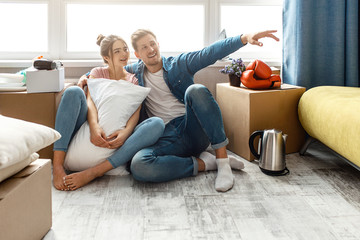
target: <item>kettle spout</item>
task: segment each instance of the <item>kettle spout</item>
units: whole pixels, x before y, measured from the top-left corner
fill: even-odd
[[[287,134],[284,134],[282,135],[283,139],[285,145],[288,135]]]

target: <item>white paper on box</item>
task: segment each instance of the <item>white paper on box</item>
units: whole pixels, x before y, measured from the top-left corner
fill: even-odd
[[[27,71],[26,74],[26,80],[27,92],[29,93],[52,92],[60,92],[64,87],[64,82],[65,76],[63,67],[60,67],[62,68],[51,70],[42,70],[32,69]]]

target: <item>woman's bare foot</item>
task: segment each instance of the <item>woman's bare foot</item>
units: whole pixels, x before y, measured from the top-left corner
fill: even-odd
[[[54,187],[58,190],[69,190],[67,186],[65,186],[64,181],[65,180],[63,180],[66,175],[66,173],[63,166],[66,153],[63,151],[54,150],[53,165],[53,183]]]
[[[66,174],[64,168],[61,166],[53,166],[53,183],[54,187],[58,190],[68,190],[68,187],[65,186],[63,178],[67,175]]]
[[[99,177],[103,176],[106,172],[112,169],[113,169],[113,167],[109,161],[105,159],[105,161],[93,167],[80,172],[78,172],[68,175],[64,177],[63,181],[66,187],[70,190],[75,190],[86,185],[96,178]]]
[[[66,176],[63,181],[65,185],[70,189],[68,190],[75,190],[82,187],[86,185],[96,178],[97,177],[94,173],[91,168],[80,172],[73,173]]]

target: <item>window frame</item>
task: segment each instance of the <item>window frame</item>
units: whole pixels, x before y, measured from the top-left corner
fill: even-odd
[[[204,46],[207,46],[213,42],[216,41],[221,30],[221,5],[250,5],[254,6],[259,5],[265,5],[269,6],[276,5],[282,5],[283,0],[184,0],[180,1],[176,0],[106,0],[102,1],[98,0],[12,0],[0,0],[0,3],[48,3],[48,52],[28,52],[24,53],[20,52],[0,52],[1,56],[0,63],[5,61],[28,60],[39,55],[43,55],[51,59],[57,59],[70,62],[81,61],[87,62],[100,59],[98,52],[66,52],[66,4],[70,3],[89,4],[140,4],[180,5],[204,5]],[[167,56],[179,54],[179,52],[162,52],[162,55]],[[282,60],[280,59],[272,59],[278,63]],[[135,58],[133,52],[130,57]]]

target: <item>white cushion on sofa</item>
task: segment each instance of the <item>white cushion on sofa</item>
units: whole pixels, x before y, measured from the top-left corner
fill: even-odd
[[[150,89],[132,84],[132,83],[122,80],[117,81],[106,79],[88,79],[88,86],[90,93],[98,112],[98,121],[107,136],[111,134],[117,130],[125,128],[127,122],[146,97],[150,91]],[[73,171],[82,171],[98,164],[104,161],[114,153],[114,149],[101,148],[94,145],[90,142],[90,131],[88,122],[85,122],[80,128],[72,140],[65,158],[64,165],[66,169]],[[123,165],[120,172],[117,168],[117,175],[128,174]]]

